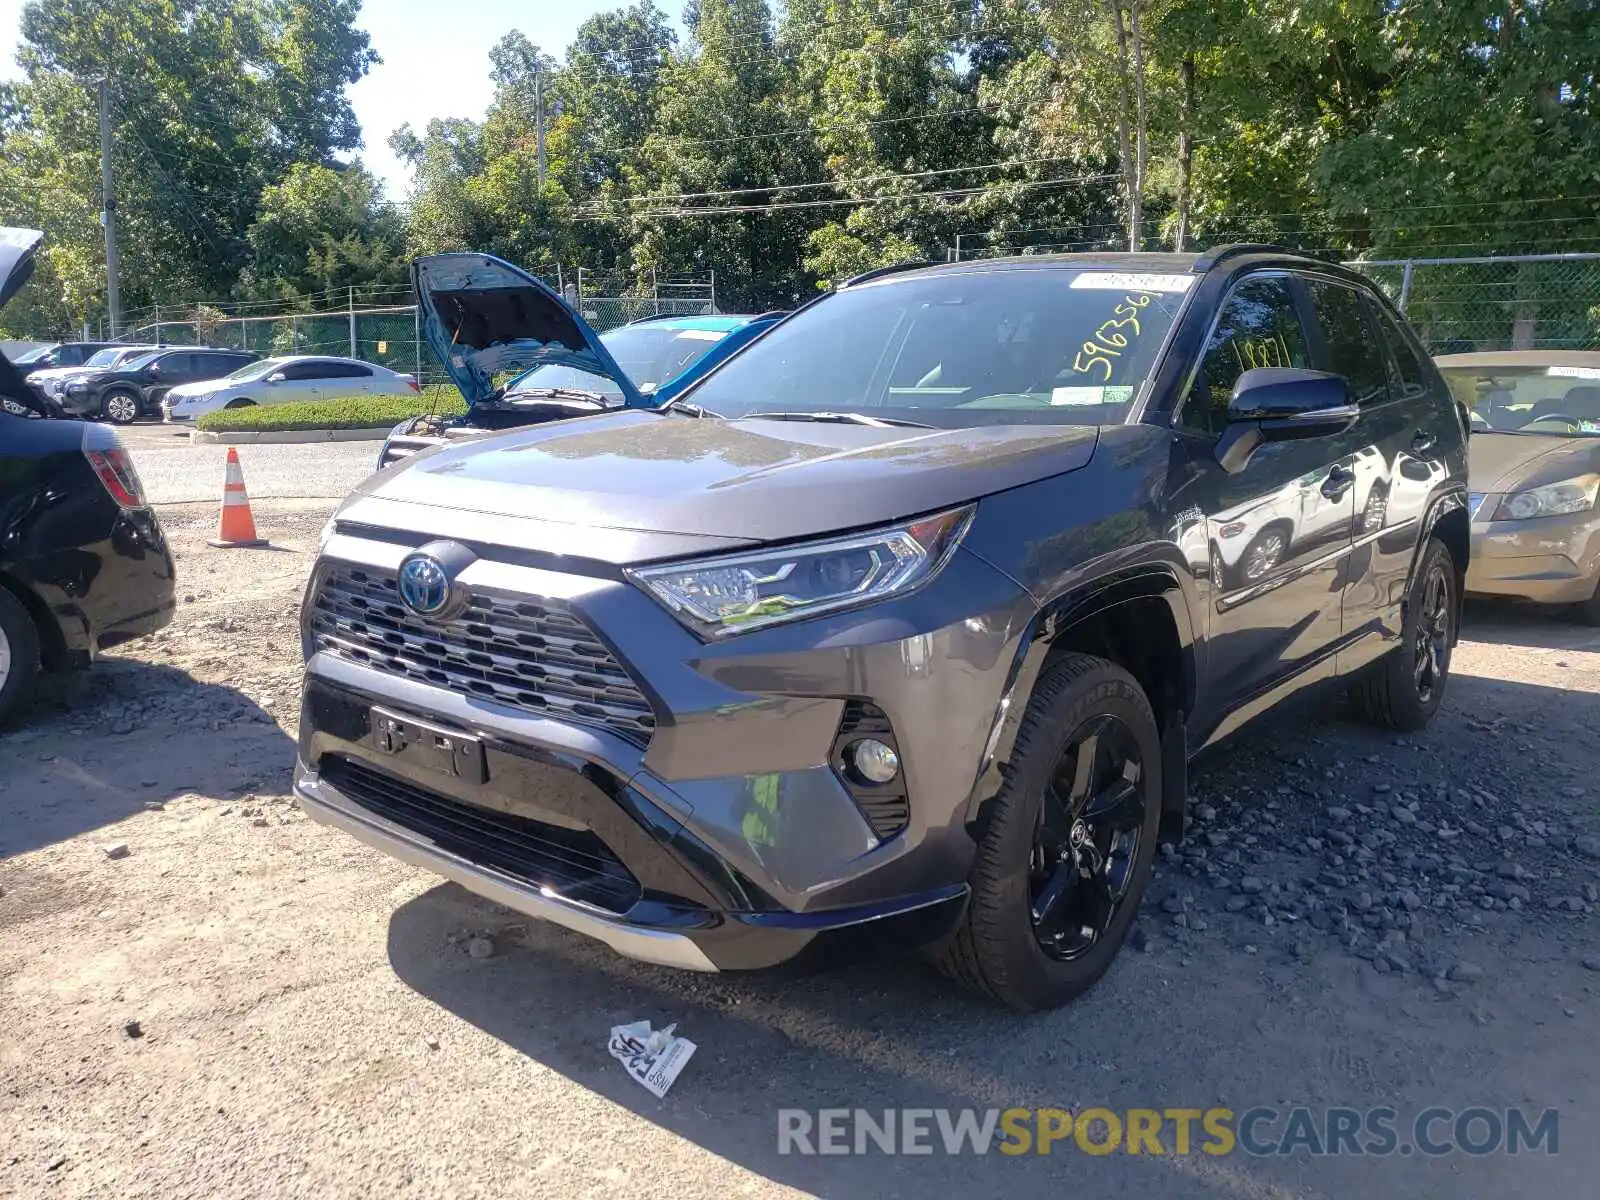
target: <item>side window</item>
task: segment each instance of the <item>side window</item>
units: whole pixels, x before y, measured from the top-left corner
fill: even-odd
[[[1351,399],[1359,405],[1380,404],[1388,399],[1388,365],[1384,343],[1368,320],[1365,306],[1358,292],[1349,286],[1325,280],[1310,280],[1309,284],[1318,321],[1325,342],[1328,359],[1325,369],[1345,377],[1349,384]]]
[[[294,381],[314,380],[324,378],[329,375],[329,364],[317,361],[306,361],[290,364],[283,368],[283,374],[287,380]]]
[[[330,378],[368,378],[373,374],[370,368],[354,363],[331,362],[326,364],[323,373],[323,377]]]
[[[1308,341],[1286,280],[1276,277],[1262,277],[1245,280],[1232,291],[1224,304],[1215,329],[1206,346],[1198,374],[1180,413],[1179,427],[1216,436],[1226,425],[1228,406],[1235,382],[1247,370],[1260,367],[1309,367]]]
[[[1381,305],[1371,303],[1370,308],[1378,313],[1397,373],[1393,383],[1397,395],[1403,398],[1414,398],[1428,391],[1430,384],[1430,376],[1422,363],[1411,339],[1407,337],[1392,313]]]
[[[83,346],[66,346],[57,352],[56,363],[61,366],[72,366],[81,365],[87,357],[87,352]]]

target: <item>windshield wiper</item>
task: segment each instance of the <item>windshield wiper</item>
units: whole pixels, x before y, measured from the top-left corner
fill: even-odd
[[[697,404],[684,400],[672,400],[663,405],[652,410],[661,413],[680,412],[696,418],[708,418],[723,419],[722,414],[716,413]]]
[[[539,399],[555,399],[585,401],[602,408],[616,406],[620,401],[599,392],[582,389],[559,387],[534,387],[507,392],[488,398],[494,402],[507,402],[519,397]]]
[[[818,411],[814,412],[759,412],[744,414],[737,420],[761,419],[855,424],[881,428],[896,427],[922,428],[927,429],[936,427],[927,424],[903,419],[879,417],[852,412]]]

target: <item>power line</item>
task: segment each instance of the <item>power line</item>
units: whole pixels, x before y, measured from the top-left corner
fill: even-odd
[[[1042,163],[1072,161],[1060,156],[1002,161],[958,167],[894,174],[879,173],[851,178],[792,184],[779,184],[712,191],[660,195],[648,194],[618,198],[612,203],[662,203],[691,199],[710,198],[825,188],[839,188],[861,184],[879,184],[901,180],[938,177],[981,170],[1001,169]],[[1083,183],[1119,178],[1113,174],[1082,176]],[[576,211],[604,212],[604,205],[587,205]]]
[[[979,195],[1004,188],[1031,190],[1081,182],[1082,177],[1065,178],[1033,181],[1007,181],[980,187],[821,200],[778,202],[766,205],[681,207],[613,215],[610,220],[620,216],[644,218],[667,217],[690,217],[755,213],[833,206],[852,206],[923,199],[953,199]],[[608,219],[602,216],[581,216],[573,219],[587,222]]]

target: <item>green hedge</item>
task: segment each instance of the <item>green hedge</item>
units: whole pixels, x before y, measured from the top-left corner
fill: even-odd
[[[388,396],[357,396],[327,401],[312,401],[218,410],[197,418],[196,427],[204,431],[229,432],[375,428],[392,427],[408,417],[424,413],[451,414],[465,412],[465,403],[459,392],[451,385],[432,385],[419,394]]]

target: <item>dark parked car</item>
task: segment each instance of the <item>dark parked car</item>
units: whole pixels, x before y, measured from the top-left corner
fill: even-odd
[[[295,789],[307,813],[515,908],[585,933],[637,958],[702,970],[766,967],[824,947],[931,947],[950,974],[980,992],[1028,1010],[1061,1005],[1101,977],[1129,931],[1161,838],[1181,837],[1189,757],[1274,706],[1317,685],[1348,685],[1359,712],[1390,729],[1420,728],[1445,694],[1468,555],[1465,417],[1392,305],[1362,276],[1275,248],[1235,247],[1197,254],[1033,257],[872,272],[798,310],[663,407],[615,410],[432,451],[368,478],[330,521],[302,611],[307,667]],[[506,356],[560,343],[567,354],[600,353],[545,287],[513,268],[485,260],[455,277],[451,327],[427,319],[464,391]],[[1272,554],[1232,555],[1270,525],[1280,532]]]
[[[118,367],[76,375],[64,385],[59,401],[68,415],[106,419],[124,426],[145,415],[159,415],[161,399],[176,385],[222,378],[260,356],[249,352],[201,347],[166,347]]]
[[[14,365],[19,374],[26,378],[36,371],[55,368],[81,366],[95,353],[103,349],[125,345],[120,342],[96,342],[84,341],[59,343],[37,348],[19,356]]]
[[[0,355],[0,395],[33,414],[33,419],[0,410],[0,723],[25,702],[41,669],[58,669],[89,661],[97,652],[158,629],[170,620],[174,607],[174,565],[157,518],[145,501],[138,476],[115,432],[98,425],[54,417],[50,401],[34,393],[9,361]],[[26,281],[40,234],[32,230],[0,229],[0,306]]]

